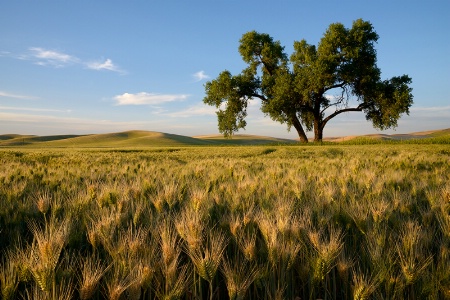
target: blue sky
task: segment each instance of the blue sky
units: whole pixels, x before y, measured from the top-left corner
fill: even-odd
[[[150,130],[192,136],[218,133],[215,109],[203,104],[205,82],[214,78],[225,69],[237,75],[245,66],[237,50],[242,33],[253,30],[270,34],[275,40],[279,40],[289,56],[294,40],[306,39],[310,44],[317,44],[330,23],[339,22],[350,28],[355,19],[362,18],[371,22],[380,37],[376,46],[379,66],[383,79],[407,73],[413,80],[414,103],[410,115],[401,117],[396,133],[450,128],[450,33],[450,1],[335,1],[291,0],[268,1],[223,0],[159,1],[85,1],[23,1],[12,1],[2,1],[0,12],[0,134],[10,133],[43,135],[101,133],[131,130]],[[297,138],[295,131],[287,132],[286,127],[264,117],[256,101],[249,106],[247,128],[238,133]],[[360,112],[337,116],[326,126],[324,136],[332,136],[378,133]],[[383,133],[395,133],[391,129]]]

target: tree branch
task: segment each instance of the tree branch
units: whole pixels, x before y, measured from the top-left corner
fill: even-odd
[[[342,88],[347,84],[344,80],[342,83],[337,84],[327,87],[324,88],[324,90],[325,92],[332,89],[337,88]]]
[[[348,112],[352,112],[356,111],[358,112],[363,110],[363,104],[361,104],[357,107],[351,108],[347,108],[340,110],[338,110],[331,114],[323,120],[321,125],[322,129],[325,127],[326,123],[332,119],[333,118],[342,113]]]
[[[333,106],[339,105],[339,104],[343,103],[344,99],[343,97],[340,97],[340,100],[325,107],[321,110],[321,114],[323,113],[329,108]]]
[[[252,94],[248,96],[253,97],[255,97],[261,99],[263,101],[267,101],[267,98],[262,95],[255,93]]]
[[[348,96],[347,86],[346,88],[344,84],[342,87],[341,85],[342,90],[341,92],[341,96],[340,96],[338,101],[325,107],[321,112],[321,114],[323,113],[329,108],[333,106],[336,106],[343,103],[346,99],[347,100],[347,104],[345,105],[348,105],[348,101],[349,95]],[[347,94],[347,97],[344,96],[344,94]],[[339,86],[335,86],[333,87],[337,87]]]
[[[255,55],[259,58],[259,64],[261,64],[263,68],[265,68],[270,76],[273,76],[273,70],[271,70],[265,62],[264,63],[263,57],[260,52]]]

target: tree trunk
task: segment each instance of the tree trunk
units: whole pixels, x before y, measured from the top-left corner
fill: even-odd
[[[322,142],[323,134],[323,128],[322,123],[319,118],[320,117],[315,117],[314,124],[314,142]]]
[[[323,136],[323,128],[321,126],[317,126],[317,128],[315,125],[314,130],[314,142],[322,142]]]
[[[297,132],[299,136],[300,142],[303,143],[308,143],[308,139],[304,130],[303,127],[300,122],[296,116],[293,116],[292,119],[292,123]]]
[[[324,91],[322,91],[316,95],[314,105],[314,114],[313,112],[314,118],[314,142],[322,142],[323,132],[322,120],[321,105],[323,97]]]

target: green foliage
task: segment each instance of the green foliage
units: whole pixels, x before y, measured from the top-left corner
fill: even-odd
[[[304,129],[310,131],[314,129],[315,141],[321,141],[324,127],[331,119],[344,112],[363,111],[374,127],[380,129],[395,128],[401,115],[408,112],[413,102],[411,79],[406,75],[384,80],[380,78],[381,72],[376,64],[376,51],[374,46],[379,38],[370,22],[359,19],[353,22],[352,28],[346,28],[340,23],[330,24],[317,47],[309,44],[304,40],[294,42],[294,51],[289,59],[279,41],[275,41],[267,34],[263,34],[253,31],[244,34],[240,41],[239,51],[243,60],[249,66],[239,74],[233,76],[227,71],[222,72],[217,78],[205,84],[206,96],[203,103],[219,108],[218,115],[219,131],[228,137],[246,126],[245,118],[248,101],[258,98],[262,101],[261,110],[275,121],[285,124],[290,128],[294,126],[303,142],[308,142]],[[358,102],[356,106],[351,107],[351,102]]]

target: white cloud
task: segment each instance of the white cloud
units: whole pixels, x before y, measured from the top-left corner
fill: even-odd
[[[410,110],[412,112],[419,112],[423,113],[428,112],[434,112],[445,113],[445,111],[449,112],[450,110],[450,106],[434,107],[417,107],[413,106]]]
[[[4,113],[0,112],[0,119],[3,123],[3,121],[7,121],[25,123],[38,123],[42,122],[49,123],[74,124],[89,124],[93,125],[98,124],[122,124],[127,123],[125,124],[140,123],[138,122],[117,122],[106,120],[92,120],[80,118],[62,117],[58,116],[44,115],[31,114],[9,113]]]
[[[27,99],[31,100],[38,99],[37,97],[24,95],[15,94],[2,91],[0,91],[0,97],[10,98],[21,99]]]
[[[83,65],[89,69],[94,70],[105,70],[110,71],[117,72],[121,74],[126,74],[126,72],[120,68],[110,59],[93,61],[84,60],[72,55],[59,51],[46,49],[41,47],[28,47],[29,52],[25,54],[12,54],[6,51],[0,52],[0,56],[8,56],[16,59],[28,61],[32,61],[34,64],[42,66],[48,66],[58,68],[66,67],[72,65]]]
[[[151,127],[157,128],[162,131],[168,125],[160,121],[122,121],[104,120],[88,119],[82,118],[46,115],[19,113],[6,113],[0,111],[0,131],[3,133],[19,132],[35,134],[61,134],[106,132],[110,132],[141,129],[146,130]]]
[[[24,111],[43,112],[60,112],[69,113],[72,111],[70,110],[61,110],[55,109],[39,108],[35,108],[19,107],[1,106],[0,105],[0,110],[5,110],[20,111]]]
[[[55,67],[62,67],[71,64],[79,62],[79,59],[74,56],[64,53],[52,50],[48,50],[43,48],[37,47],[28,48],[30,49],[32,58],[37,59],[36,64],[45,66],[48,65]]]
[[[181,101],[187,99],[188,95],[184,94],[159,94],[142,92],[134,94],[127,93],[123,93],[125,94],[115,96],[113,99],[117,101],[116,105],[155,105],[168,102]]]
[[[200,105],[193,106],[181,111],[166,114],[171,117],[181,118],[184,118],[198,116],[216,116],[216,110],[218,110],[214,107],[203,104],[198,104]]]
[[[86,65],[89,69],[96,70],[107,70],[115,72],[124,73],[126,73],[113,63],[111,59],[107,59],[103,62],[92,62],[86,63]]]
[[[196,82],[202,81],[203,80],[208,79],[211,77],[209,76],[202,70],[202,71],[197,72],[193,74],[194,79],[195,77]]]
[[[439,107],[411,107],[409,116],[405,115],[399,119],[399,127],[404,124],[413,127],[418,129],[414,131],[420,131],[419,127],[423,127],[426,130],[430,130],[450,127],[450,106],[443,106]]]
[[[325,94],[325,96],[324,94],[325,98],[331,101],[337,99],[337,96],[335,95]]]

